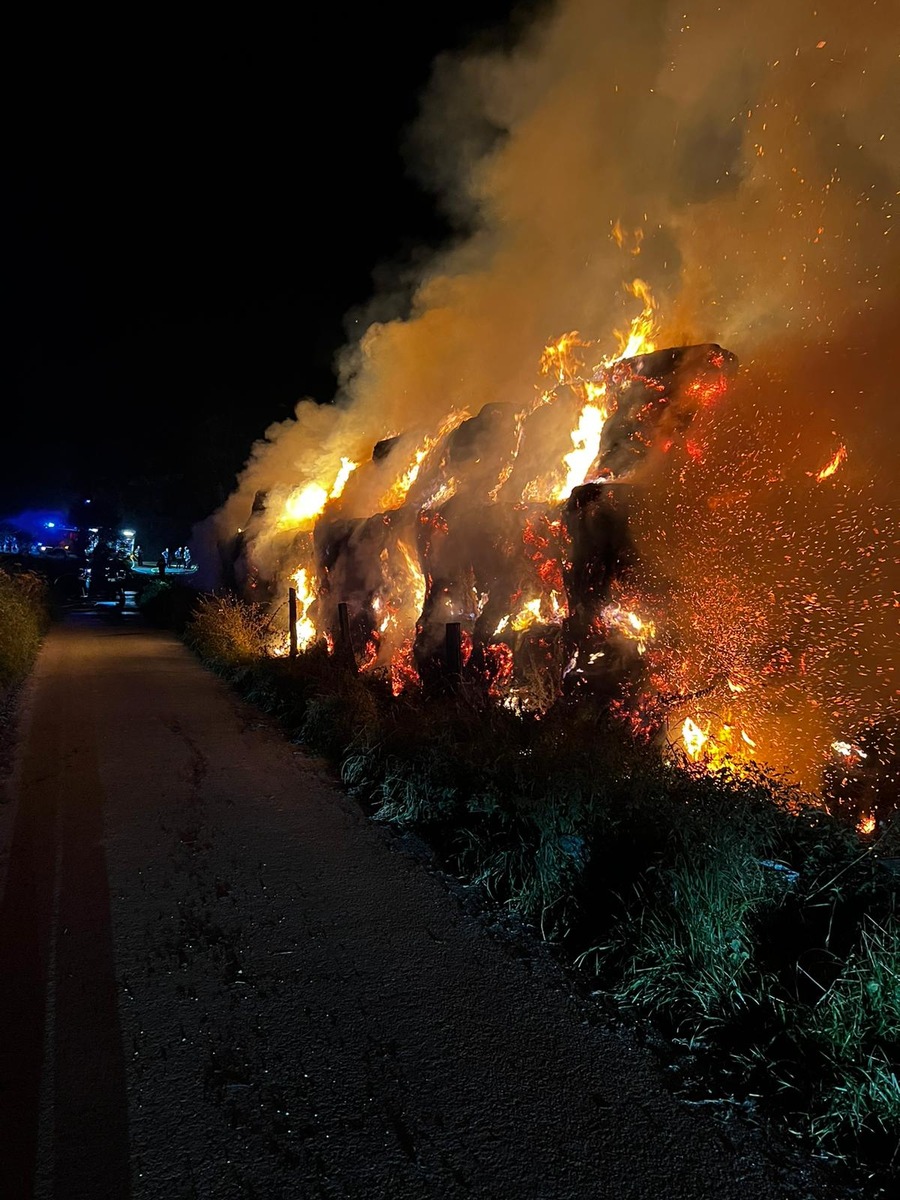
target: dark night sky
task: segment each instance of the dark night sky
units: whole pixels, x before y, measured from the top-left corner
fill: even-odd
[[[447,235],[432,200],[408,177],[400,150],[435,55],[498,27],[509,32],[511,0],[465,1],[414,22],[377,7],[311,9],[308,28],[264,18],[186,27],[181,19],[146,24],[59,27],[7,36],[5,135],[1,164],[3,467],[0,516],[90,496],[115,500],[123,523],[167,518],[185,530],[226,498],[254,440],[274,421],[289,417],[301,396],[328,401],[334,392],[333,356],[346,341],[345,316],[374,293],[373,271]]]

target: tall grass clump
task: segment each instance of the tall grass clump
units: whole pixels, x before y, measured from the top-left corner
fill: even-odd
[[[50,600],[48,586],[44,578],[32,572],[11,573],[0,569],[0,688],[5,690],[16,686],[24,680],[30,671],[50,622]]]
[[[681,852],[674,863],[662,865],[638,884],[630,916],[620,932],[619,949],[628,948],[622,975],[612,990],[618,1002],[670,1018],[677,1030],[702,1038],[713,1028],[735,1020],[738,1015],[766,1001],[772,988],[759,966],[757,948],[760,915],[783,902],[788,878],[776,870],[777,864],[759,858],[734,829],[711,829],[709,843]]]
[[[520,811],[502,803],[482,811],[486,819],[480,823],[468,822],[461,827],[462,846],[456,858],[461,873],[473,883],[481,886],[488,897],[534,925],[545,940],[563,942],[577,920],[584,871],[591,855],[584,821],[579,819],[580,808],[564,795],[553,795],[549,789],[545,802]]]
[[[900,923],[893,915],[883,922],[870,917],[864,919],[858,944],[845,961],[840,972],[797,1031],[796,1037],[801,1053],[822,1061],[818,1085],[813,1088],[808,1114],[810,1132],[819,1143],[829,1145],[878,1140],[896,1156],[900,1151],[900,934]]]
[[[184,640],[205,662],[215,669],[224,672],[234,668],[251,665],[267,657],[272,637],[271,619],[264,606],[245,602],[229,593],[201,595],[197,600],[184,630]]]

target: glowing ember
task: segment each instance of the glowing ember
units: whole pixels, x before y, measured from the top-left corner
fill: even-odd
[[[857,831],[863,835],[870,835],[875,831],[876,823],[876,819],[874,813],[863,814],[857,825]]]
[[[358,668],[361,673],[369,670],[374,667],[377,658],[379,645],[379,640],[376,636],[372,636],[367,641]]]
[[[392,695],[397,696],[404,692],[416,689],[422,685],[414,660],[414,646],[412,638],[407,638],[392,657],[389,666],[389,673]]]

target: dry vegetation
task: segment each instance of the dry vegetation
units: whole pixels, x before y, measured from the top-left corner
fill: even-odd
[[[665,763],[657,750],[630,739],[603,703],[559,703],[541,716],[509,712],[466,690],[436,697],[392,696],[386,681],[343,668],[321,645],[293,659],[266,656],[260,614],[234,600],[201,602],[184,632],[189,645],[254,703],[277,716],[295,742],[331,758],[347,788],[376,820],[415,831],[431,844],[447,872],[483,890],[485,903],[516,913],[558,949],[598,998],[654,1034],[684,1095],[742,1108],[797,1135],[816,1153],[850,1169],[893,1177],[900,1138],[900,982],[896,909],[900,832],[895,819],[876,838],[861,838],[853,826],[764,772],[738,776]]]
[[[23,681],[31,669],[50,620],[50,600],[46,580],[33,572],[10,572],[0,569],[0,696]]]

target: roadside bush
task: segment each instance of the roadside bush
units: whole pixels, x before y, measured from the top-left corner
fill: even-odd
[[[0,570],[0,689],[14,687],[23,681],[31,670],[50,621],[50,603],[47,583],[42,577],[31,572],[11,573]]]

